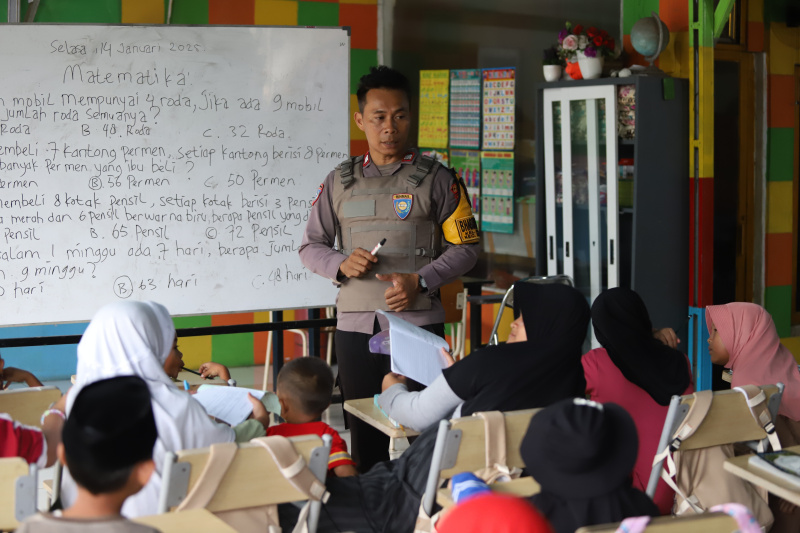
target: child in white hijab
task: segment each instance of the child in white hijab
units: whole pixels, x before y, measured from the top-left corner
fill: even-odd
[[[253,418],[234,428],[212,421],[200,404],[187,393],[176,386],[164,371],[164,364],[174,345],[175,329],[169,313],[162,305],[152,302],[125,301],[106,305],[94,316],[78,346],[77,381],[67,398],[67,413],[68,417],[75,398],[83,387],[96,381],[124,375],[136,375],[145,381],[150,391],[158,436],[153,452],[156,469],[147,485],[137,494],[127,499],[121,513],[128,518],[156,514],[161,482],[161,473],[165,452],[204,447],[212,444],[263,436],[268,425],[268,414],[260,401],[251,398],[254,408]],[[62,497],[65,507],[71,506],[75,495],[75,484],[65,469],[62,485]],[[243,439],[237,439],[237,434],[246,435]]]

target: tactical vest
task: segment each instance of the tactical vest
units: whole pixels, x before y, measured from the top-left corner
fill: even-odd
[[[365,312],[379,309],[388,310],[384,294],[391,284],[377,279],[374,274],[413,273],[434,260],[442,251],[441,231],[436,220],[432,220],[432,179],[441,164],[430,158],[419,155],[415,165],[403,165],[392,175],[365,178],[363,174],[363,155],[345,161],[337,167],[333,182],[332,204],[339,221],[337,236],[341,252],[349,256],[357,247],[369,251],[385,237],[386,243],[377,254],[378,261],[364,278],[348,278],[341,286],[337,301],[337,309],[341,312]],[[407,310],[426,310],[431,308],[430,295],[418,294]],[[399,194],[412,194],[410,211],[403,220],[399,214],[403,214],[403,198],[394,198]]]

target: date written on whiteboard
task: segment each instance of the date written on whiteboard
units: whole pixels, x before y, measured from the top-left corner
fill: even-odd
[[[66,40],[53,40],[50,44],[52,53],[61,53],[69,55],[78,55],[85,56],[91,51],[96,54],[112,56],[112,54],[127,55],[147,55],[158,54],[162,52],[204,52],[205,48],[201,44],[190,42],[169,42],[168,46],[161,43],[117,43],[103,42],[97,43],[93,49],[84,42],[70,42]]]

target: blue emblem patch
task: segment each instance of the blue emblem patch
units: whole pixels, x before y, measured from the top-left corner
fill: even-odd
[[[413,195],[409,194],[394,194],[392,195],[394,209],[396,213],[399,218],[404,220],[410,214],[413,203]]]

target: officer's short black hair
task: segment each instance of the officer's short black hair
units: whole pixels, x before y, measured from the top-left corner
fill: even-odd
[[[318,417],[331,403],[334,381],[333,373],[329,365],[322,358],[312,356],[294,359],[283,366],[277,377],[277,385],[281,393],[292,397],[296,404],[306,415]]]
[[[366,102],[366,96],[368,91],[372,89],[389,89],[402,90],[410,102],[411,94],[409,80],[401,72],[386,66],[370,67],[370,73],[363,76],[360,79],[357,91],[357,98],[359,107],[359,111],[363,113]]]

